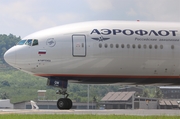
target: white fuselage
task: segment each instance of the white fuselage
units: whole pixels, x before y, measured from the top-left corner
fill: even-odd
[[[149,83],[163,83],[176,84],[180,83],[180,23],[141,22],[133,22],[111,21],[95,21],[93,22],[88,22],[66,25],[53,28],[37,32],[26,37],[22,40],[34,39],[38,39],[38,45],[34,45],[36,46],[21,44],[13,47],[5,53],[5,60],[11,65],[22,70],[38,76],[49,77],[59,77],[82,82],[98,82],[102,83],[115,82],[142,83],[144,84]]]

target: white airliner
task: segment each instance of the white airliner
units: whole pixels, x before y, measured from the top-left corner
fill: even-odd
[[[48,78],[47,85],[58,87],[61,89],[56,93],[64,95],[64,98],[58,99],[57,105],[59,109],[70,109],[72,106],[72,101],[68,98],[67,89],[68,82],[85,83],[93,83],[97,84],[106,83],[121,83],[138,85],[143,84],[153,84],[180,85],[180,23],[141,22],[111,21],[93,21],[60,26],[40,31],[32,34],[24,38],[15,46],[8,50],[4,55],[6,62],[16,68],[26,72],[34,74],[34,75]]]

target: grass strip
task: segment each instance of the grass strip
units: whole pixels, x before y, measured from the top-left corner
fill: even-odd
[[[7,114],[3,115],[0,115],[0,119],[180,119],[180,116],[136,116],[120,115],[72,115],[74,114],[70,115],[62,115],[58,114],[50,115],[43,114],[43,115],[38,114],[34,115],[28,114],[30,115],[24,114]]]

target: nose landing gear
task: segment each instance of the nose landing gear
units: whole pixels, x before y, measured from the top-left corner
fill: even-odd
[[[55,93],[57,94],[64,95],[64,98],[60,98],[57,102],[57,107],[61,110],[68,110],[72,108],[72,104],[73,104],[71,100],[71,99],[68,98],[69,94],[68,95],[67,90],[68,80],[60,78],[61,77],[49,77],[47,83],[47,85],[55,87],[61,88],[61,90],[59,90]]]

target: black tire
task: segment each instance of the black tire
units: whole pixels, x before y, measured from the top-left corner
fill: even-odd
[[[67,98],[66,100],[68,104],[67,108],[68,110],[72,108],[72,103],[71,99]]]
[[[64,98],[60,98],[57,102],[57,107],[61,110],[63,110],[67,108],[68,106],[68,101]]]

